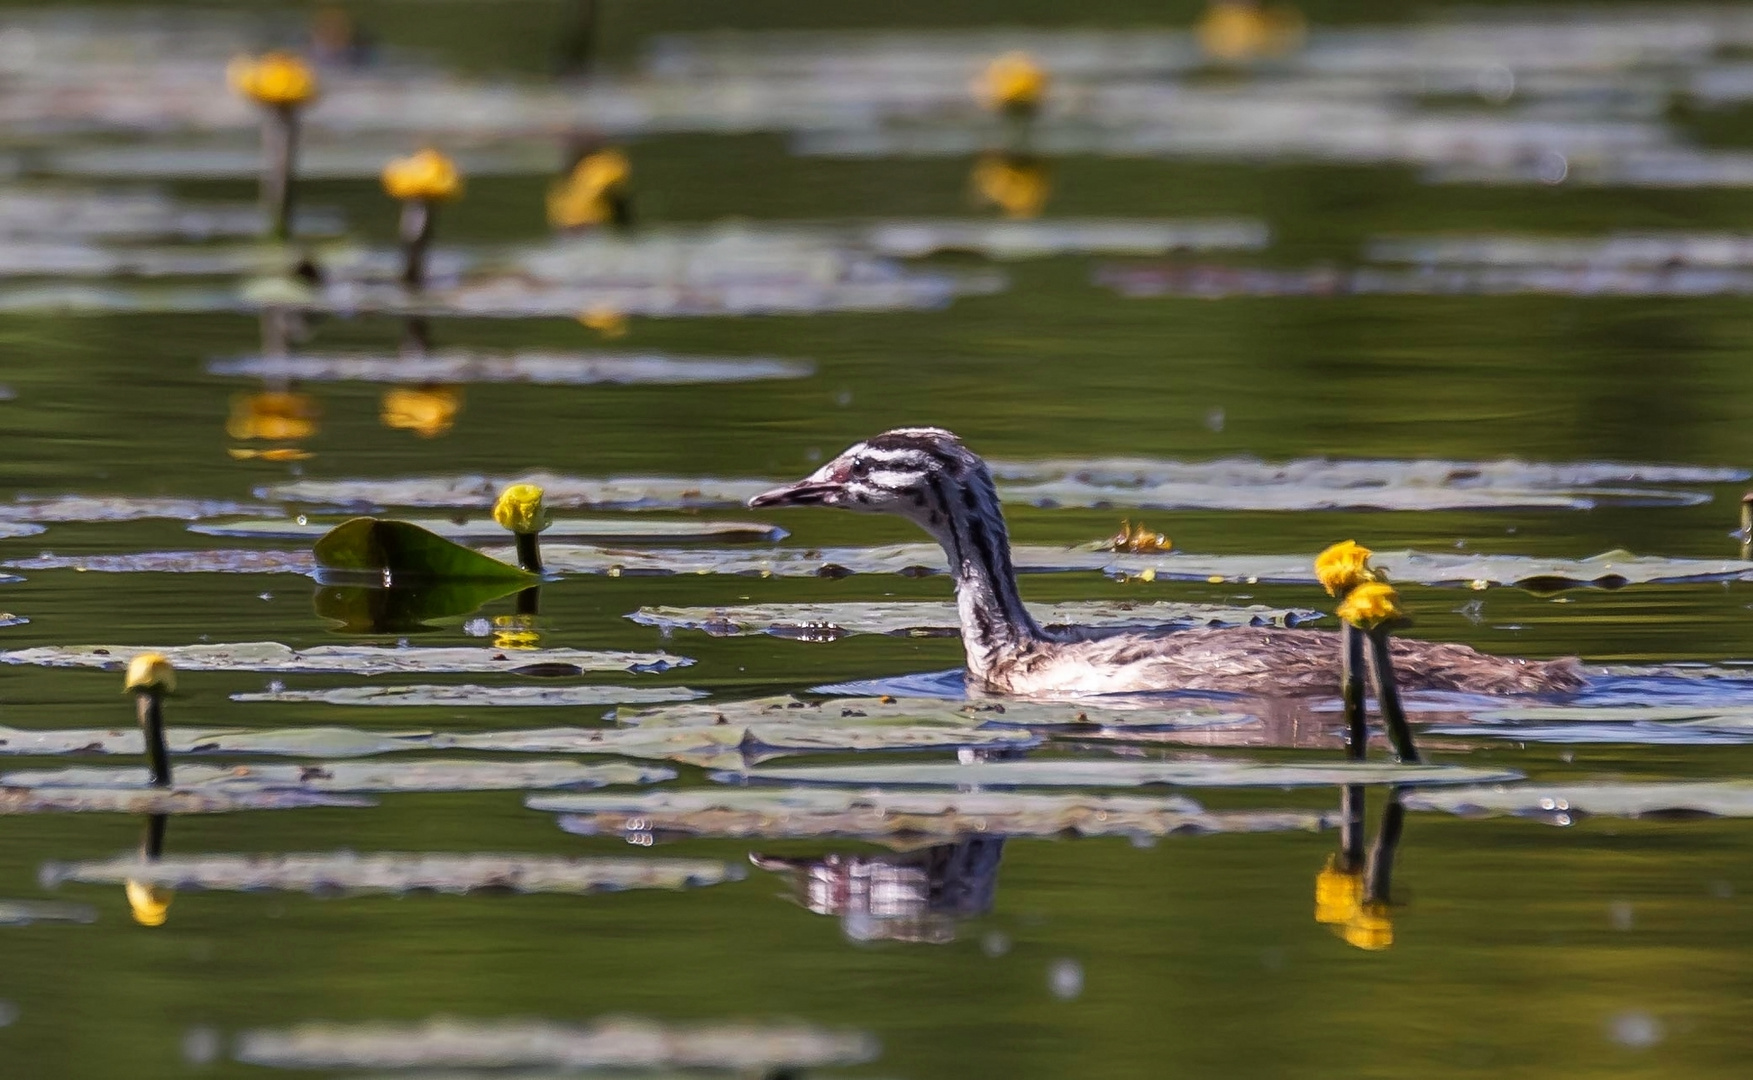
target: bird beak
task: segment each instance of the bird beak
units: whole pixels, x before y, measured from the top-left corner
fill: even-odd
[[[749,499],[747,505],[751,509],[825,505],[835,505],[844,491],[843,485],[830,481],[817,480],[813,477],[767,491]]]

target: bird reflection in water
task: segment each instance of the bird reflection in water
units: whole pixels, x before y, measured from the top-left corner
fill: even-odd
[[[791,877],[799,902],[812,912],[839,917],[846,937],[855,941],[889,940],[941,944],[955,940],[957,922],[988,913],[993,905],[1004,844],[1003,837],[978,837],[907,852],[842,854],[838,853],[807,857],[770,856],[751,852],[750,861],[758,868]]]
[[[1315,921],[1330,927],[1348,944],[1367,951],[1383,951],[1395,943],[1390,893],[1393,864],[1403,830],[1405,811],[1400,787],[1392,790],[1380,820],[1374,842],[1365,850],[1365,788],[1355,785],[1342,788],[1340,849],[1317,875],[1315,887]]]

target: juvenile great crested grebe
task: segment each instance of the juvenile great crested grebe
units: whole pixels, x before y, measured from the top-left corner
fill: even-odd
[[[1090,694],[1169,690],[1201,690],[1291,696],[1333,692],[1338,686],[1338,634],[1332,631],[1261,628],[1196,629],[1161,633],[1117,633],[1079,629],[1049,633],[1033,619],[1020,600],[1003,515],[989,468],[951,432],[934,428],[902,428],[859,442],[803,480],[751,498],[750,508],[820,505],[902,515],[928,531],[944,548],[954,580],[970,683],[985,690],[1022,695]],[[1570,659],[1545,662],[1490,656],[1463,645],[1395,640],[1391,651],[1403,687],[1507,694],[1575,689],[1582,681],[1578,663]]]

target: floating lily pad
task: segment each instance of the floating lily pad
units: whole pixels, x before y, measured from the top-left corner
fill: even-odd
[[[872,602],[868,603],[775,604],[722,607],[644,607],[627,617],[634,622],[667,630],[694,629],[716,636],[739,636],[763,633],[798,640],[828,641],[850,634],[870,633],[906,636],[956,636],[961,628],[955,604],[930,602]],[[1294,626],[1323,616],[1311,609],[1276,609],[1261,605],[1246,606],[1161,602],[1090,601],[1029,605],[1030,612],[1042,625],[1052,628],[1079,626],[1138,629],[1178,629],[1217,626]]]
[[[542,686],[532,685],[419,684],[413,685],[336,687],[307,690],[275,690],[231,694],[232,700],[242,702],[310,702],[343,706],[478,707],[572,707],[634,703],[687,701],[705,696],[702,692],[682,687],[626,687],[595,684]]]
[[[19,626],[28,624],[30,620],[28,618],[11,614],[6,612],[0,612],[0,628],[6,628]]]
[[[1435,784],[1478,784],[1520,779],[1514,771],[1437,765],[1265,763],[1236,760],[1153,762],[1076,759],[942,763],[783,767],[712,773],[712,778],[723,783],[753,782],[956,787],[1130,787],[1156,785],[1207,787],[1280,787],[1364,784],[1426,785]]]
[[[633,889],[681,889],[741,880],[742,868],[713,860],[645,858],[566,858],[480,853],[461,854],[336,852],[265,855],[177,855],[149,861],[133,855],[105,861],[43,864],[38,878],[47,889],[67,883],[102,884],[137,882],[174,889],[304,892],[318,895],[426,892],[464,894],[477,891],[582,894]]]
[[[619,1070],[642,1072],[664,1069],[720,1070],[752,1075],[860,1064],[876,1058],[878,1044],[864,1033],[800,1025],[704,1024],[663,1024],[635,1018],[611,1018],[583,1025],[524,1020],[476,1021],[437,1019],[422,1023],[304,1024],[285,1029],[241,1032],[234,1055],[239,1062],[279,1068],[332,1070],[443,1068],[511,1069],[552,1067],[570,1071]]]
[[[998,259],[1036,258],[1063,255],[1162,255],[1173,251],[1260,250],[1269,245],[1271,232],[1264,223],[1250,220],[1186,220],[1095,218],[1021,221],[949,220],[887,221],[870,226],[861,238],[864,245],[880,253],[904,258],[921,257],[944,252],[967,252]]]
[[[310,551],[274,551],[233,549],[223,550],[146,552],[129,554],[60,556],[50,553],[0,563],[8,568],[26,570],[69,570],[106,573],[218,573],[311,575],[316,569],[316,562]]]
[[[1432,733],[1550,743],[1621,743],[1655,745],[1733,745],[1753,743],[1753,706],[1690,704],[1662,705],[1584,705],[1471,710],[1469,724],[1431,724]]]
[[[534,582],[538,578],[512,563],[502,562],[406,522],[359,516],[334,527],[316,542],[313,551],[319,565],[326,570],[380,576],[386,586],[397,580],[503,581],[509,584]]]
[[[796,838],[834,836],[952,840],[963,836],[1146,835],[1297,830],[1316,831],[1332,824],[1326,814],[1292,811],[1207,812],[1190,800],[1176,796],[1154,797],[1026,794],[1013,792],[939,793],[871,790],[855,792],[821,788],[720,788],[664,791],[637,798],[596,798],[589,796],[532,796],[525,801],[532,809],[561,813],[561,828],[583,835],[630,835],[653,832],[720,837]]]
[[[1719,232],[1652,231],[1648,232],[1618,232],[1602,236],[1579,237],[1496,234],[1382,237],[1370,241],[1364,252],[1371,261],[1431,265],[1546,266],[1603,267],[1753,266],[1753,234]]]
[[[565,728],[438,736],[453,746],[476,750],[605,754],[647,759],[669,760],[706,767],[739,769],[751,764],[788,755],[845,751],[890,751],[974,749],[1015,750],[1037,745],[1041,738],[1019,729],[984,729],[946,724],[780,722],[765,723],[657,726],[626,729]]]
[[[0,539],[11,539],[37,535],[45,531],[43,526],[21,521],[12,521],[0,520]]]
[[[166,730],[166,742],[173,755],[207,753],[318,757],[358,757],[400,750],[426,748],[420,736],[387,735],[337,727],[319,727],[273,730],[186,728],[172,725]],[[80,729],[21,729],[0,726],[0,755],[50,756],[82,754],[140,756],[145,752],[144,738],[138,728]]]
[[[57,186],[0,189],[0,234],[9,237],[41,236],[63,241],[72,238],[116,240],[254,238],[267,233],[267,218],[259,206],[243,203],[185,203],[157,190],[79,190]],[[332,210],[300,210],[295,216],[293,232],[302,237],[334,236],[344,228],[340,215]]]
[[[229,791],[289,790],[333,794],[515,790],[653,783],[675,778],[673,769],[616,763],[588,765],[567,761],[421,760],[415,761],[359,762],[345,761],[306,765],[273,764],[227,767],[199,764],[175,764],[173,775],[179,789]],[[53,771],[19,771],[0,776],[0,786],[33,789],[65,788],[86,789],[140,789],[149,787],[150,777],[144,768],[73,768]]]
[[[504,488],[525,482],[544,488],[544,503],[551,508],[654,509],[741,507],[753,496],[772,487],[771,480],[718,480],[707,478],[618,478],[600,479],[560,476],[543,471],[513,476],[473,475],[392,480],[301,480],[257,488],[256,495],[269,501],[324,505],[368,504],[378,506],[427,508],[490,509]]]
[[[1688,816],[1753,817],[1753,781],[1731,780],[1723,781],[1698,781],[1497,785],[1413,793],[1404,800],[1409,809],[1441,811],[1470,816],[1502,814],[1548,818],[1564,825],[1583,814],[1615,817]]]
[[[1265,297],[1518,295],[1651,297],[1739,296],[1753,292],[1753,270],[1683,267],[1673,269],[1541,267],[1493,267],[1437,266],[1407,270],[1369,267],[1348,270],[1325,266],[1302,269],[1183,265],[1133,266],[1099,268],[1093,281],[1129,298],[1186,297],[1213,299],[1236,297]]]
[[[91,924],[97,920],[96,910],[87,905],[47,901],[0,899],[0,927],[15,927],[51,923]]]
[[[642,543],[710,539],[731,541],[748,540],[776,541],[785,537],[786,530],[760,522],[687,519],[652,519],[640,515],[602,518],[554,518],[542,534],[544,540],[590,539],[629,543]],[[207,535],[245,538],[314,539],[322,536],[336,524],[301,519],[255,519],[190,525],[190,531]],[[493,520],[456,521],[437,518],[411,518],[405,522],[453,541],[503,540],[508,533]]]
[[[1093,704],[914,697],[865,697],[804,701],[787,695],[738,701],[690,703],[642,710],[617,709],[615,716],[622,725],[636,727],[736,726],[781,723],[832,726],[899,724],[940,724],[959,728],[988,726],[1098,728],[1103,727],[1201,729],[1235,726],[1252,722],[1253,717],[1214,708],[1145,697]]]
[[[98,522],[119,522],[155,519],[194,521],[210,518],[264,512],[270,508],[228,501],[126,496],[100,496],[65,495],[53,497],[22,497],[11,503],[0,503],[0,521],[11,523],[24,522],[47,523]],[[24,533],[8,533],[3,535],[29,535]]]
[[[564,649],[500,650],[480,648],[352,645],[322,645],[298,651],[276,642],[174,646],[46,646],[0,652],[0,663],[60,667],[85,667],[119,671],[138,653],[159,652],[181,670],[327,673],[366,676],[397,673],[455,673],[576,674],[586,671],[658,671],[693,663],[687,658],[668,654]]]
[[[497,354],[449,348],[415,358],[368,355],[319,356],[313,355],[265,356],[209,362],[210,374],[297,381],[356,381],[417,384],[524,383],[547,385],[647,384],[696,384],[806,378],[815,373],[813,363],[768,358],[676,357],[653,353],[632,354],[532,352]]]
[[[273,810],[312,807],[367,807],[371,801],[355,797],[296,789],[201,789],[47,787],[43,788],[0,787],[0,815],[51,813],[115,813],[131,815],[173,815],[226,813],[250,810]]]

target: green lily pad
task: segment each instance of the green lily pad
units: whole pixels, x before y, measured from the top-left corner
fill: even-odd
[[[379,576],[386,587],[399,581],[442,580],[530,583],[539,579],[511,563],[501,562],[407,522],[358,517],[336,526],[316,542],[313,549],[318,564],[326,570]]]
[[[1018,729],[983,729],[945,724],[781,723],[695,725],[622,729],[565,728],[437,736],[448,744],[464,749],[533,752],[606,754],[645,759],[668,760],[705,767],[737,769],[775,757],[824,752],[986,749],[1023,749],[1039,744],[1039,737]]]
[[[751,1075],[862,1064],[876,1058],[879,1044],[865,1033],[795,1024],[666,1024],[621,1016],[580,1025],[530,1020],[473,1021],[440,1018],[420,1023],[307,1023],[284,1029],[245,1031],[235,1041],[236,1061],[277,1068],[326,1070],[471,1068],[503,1070],[554,1067],[572,1071],[716,1070]]]
[[[1753,780],[1697,781],[1594,783],[1535,783],[1456,788],[1451,790],[1411,793],[1404,802],[1409,809],[1439,811],[1469,816],[1510,815],[1547,818],[1562,825],[1584,815],[1619,817],[1686,816],[1753,817]]]
[[[0,520],[0,539],[12,539],[38,535],[46,530],[43,526],[25,522]]]
[[[276,642],[174,646],[45,646],[0,652],[0,663],[58,667],[77,667],[121,670],[134,656],[147,652],[159,652],[181,670],[325,673],[361,676],[402,673],[451,673],[576,674],[586,671],[659,671],[693,663],[688,658],[662,653],[562,649],[502,650],[481,648],[354,645],[326,645],[297,650]]]
[[[1150,762],[1077,759],[938,763],[784,767],[713,773],[711,778],[723,783],[768,782],[867,786],[1008,787],[1130,787],[1154,785],[1205,787],[1287,787],[1300,786],[1478,784],[1520,779],[1520,774],[1512,771],[1436,765],[1264,763],[1233,759],[1171,762]]]
[[[1297,811],[1208,812],[1187,798],[993,792],[846,791],[822,788],[723,788],[666,790],[629,798],[560,795],[527,797],[530,809],[562,814],[561,828],[582,835],[631,835],[661,833],[736,838],[809,838],[830,836],[945,841],[971,835],[1014,836],[1090,836],[1190,834],[1298,830],[1315,832],[1334,823],[1329,815]]]
[[[0,899],[0,927],[16,927],[52,923],[92,924],[97,918],[96,910],[87,905],[47,901]]]
[[[931,219],[882,221],[868,227],[860,239],[864,245],[883,254],[904,258],[918,258],[945,252],[965,252],[997,259],[1018,259],[1070,255],[1161,255],[1175,251],[1262,250],[1270,243],[1270,231],[1264,223],[1251,220],[1194,220],[1099,218],[1056,218],[1039,220],[992,221],[986,220]]]
[[[47,554],[0,563],[7,568],[25,570],[54,570],[67,569],[84,572],[119,573],[222,573],[311,575],[316,569],[316,561],[309,551],[269,551],[234,549],[226,550],[150,552],[108,555],[101,554],[62,556]]]
[[[642,710],[617,709],[614,715],[620,724],[631,727],[742,726],[781,723],[832,726],[899,724],[937,724],[960,728],[996,726],[1063,728],[1097,730],[1103,727],[1200,730],[1252,724],[1253,717],[1209,707],[1143,697],[1100,705],[1013,700],[859,697],[804,701],[788,695],[738,701],[689,703]]]
[[[309,702],[341,706],[433,707],[571,707],[692,700],[705,696],[703,692],[683,687],[627,687],[596,684],[543,686],[531,685],[417,684],[411,685],[337,687],[303,690],[284,689],[231,694],[231,700],[242,702]]]
[[[418,357],[375,355],[322,355],[258,356],[210,362],[207,371],[216,375],[292,381],[358,381],[405,384],[521,383],[540,385],[570,385],[699,384],[807,378],[815,373],[813,363],[761,357],[675,357],[653,353],[630,354],[537,352],[491,353],[462,349],[443,349]]]
[[[762,604],[725,607],[644,607],[627,617],[634,622],[667,630],[694,629],[719,637],[759,634],[809,641],[830,641],[849,634],[883,634],[903,636],[956,636],[960,629],[959,615],[953,602],[870,602],[811,604]],[[1029,604],[1030,613],[1044,626],[1055,629],[1076,626],[1139,629],[1177,629],[1218,626],[1294,626],[1323,616],[1310,609],[1276,609],[1261,605],[1226,605],[1164,602],[1076,601],[1053,604]]]
[[[175,755],[210,753],[316,757],[360,757],[401,750],[426,748],[426,741],[419,735],[382,734],[338,727],[316,727],[275,730],[256,730],[237,728],[186,728],[172,725],[165,730],[168,749]],[[144,739],[137,727],[98,729],[24,729],[0,727],[0,754],[24,756],[111,755],[139,757],[145,753]]]
[[[11,523],[25,522],[42,523],[120,522],[156,519],[195,521],[211,518],[263,512],[269,508],[229,501],[137,496],[101,496],[63,495],[52,497],[22,497],[10,503],[0,503],[0,521]]]
[[[537,471],[513,476],[471,475],[390,480],[297,480],[257,488],[256,496],[270,501],[318,505],[366,504],[395,507],[489,510],[502,491],[513,484],[528,483],[544,488],[544,504],[552,509],[690,509],[742,507],[749,498],[771,488],[773,481],[659,477],[579,478]]]
[[[173,763],[173,777],[178,789],[229,791],[293,790],[329,794],[517,790],[653,783],[675,778],[673,769],[617,763],[589,765],[568,761],[419,760],[415,761],[360,762],[344,761],[306,765],[274,764],[229,767]],[[141,789],[150,786],[148,770],[136,768],[74,768],[50,771],[18,771],[0,776],[0,786],[30,789],[61,788],[92,789],[110,788]]]
[[[1433,733],[1551,743],[1621,743],[1651,745],[1736,745],[1753,743],[1753,706],[1694,704],[1668,705],[1588,705],[1506,708],[1470,711],[1469,722],[1432,724],[1429,728]]]
[[[0,816],[45,813],[114,813],[135,816],[227,813],[251,810],[274,810],[313,807],[338,807],[359,808],[374,805],[368,800],[356,797],[293,789],[231,789],[192,790],[180,788],[53,787],[33,789],[10,787],[0,788]]]
[[[101,861],[45,863],[38,878],[49,889],[66,883],[105,884],[137,882],[178,890],[258,891],[270,890],[320,895],[430,892],[461,895],[477,891],[578,894],[639,889],[681,889],[741,880],[742,868],[714,860],[623,857],[560,858],[510,854],[342,853],[297,853],[266,855],[175,855],[149,861],[136,855]]]
[[[776,541],[787,536],[785,529],[759,522],[688,519],[653,519],[640,515],[603,518],[553,518],[542,534],[544,541],[583,539],[624,543],[654,543],[711,539],[729,541]],[[257,519],[191,524],[189,531],[206,535],[239,538],[314,539],[325,535],[336,523],[311,521],[302,516],[296,519]],[[506,539],[506,530],[490,519],[460,521],[436,518],[414,518],[405,522],[452,541],[469,542]]]
[[[11,187],[0,191],[0,233],[9,237],[40,236],[64,241],[69,238],[139,241],[156,239],[207,240],[220,237],[255,238],[267,232],[267,218],[259,206],[247,203],[189,203],[152,189],[82,190],[59,185],[51,187]],[[345,228],[341,216],[332,210],[299,210],[294,221],[294,232],[301,237],[335,236]]]
[[[313,595],[313,607],[318,617],[333,620],[340,631],[358,634],[414,633],[436,628],[435,624],[468,616],[494,600],[517,593],[531,585],[499,579],[485,580],[428,580],[412,585],[380,586],[366,585],[324,584]]]

